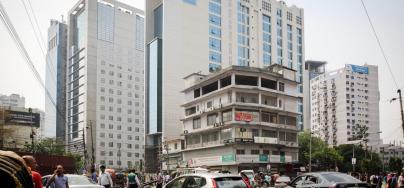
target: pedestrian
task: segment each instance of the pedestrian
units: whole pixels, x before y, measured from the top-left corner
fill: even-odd
[[[401,173],[399,177],[398,178],[398,187],[400,188],[404,188],[404,173]]]
[[[140,188],[141,186],[138,176],[136,174],[134,169],[132,170],[131,170],[129,174],[127,176],[127,182],[128,188]]]
[[[157,183],[156,184],[156,188],[162,188],[163,180],[162,174],[159,172],[157,175],[156,179]]]
[[[389,188],[397,188],[397,183],[398,185],[397,180],[397,175],[394,173],[392,176],[391,181],[391,185],[390,183]]]
[[[37,168],[38,166],[36,160],[33,156],[27,155],[26,155],[22,157],[24,159],[25,163],[31,172],[32,180],[33,178],[34,187],[37,188],[43,188],[42,181],[42,176],[37,172]]]
[[[98,183],[98,179],[96,171],[94,168],[91,168],[90,171],[91,173],[89,178],[90,178],[93,183]]]
[[[10,151],[4,151],[0,150],[0,171],[1,187],[4,188],[34,188],[33,180],[31,176],[30,177],[29,169],[26,165],[23,159],[15,153]]]
[[[98,180],[98,184],[105,187],[106,188],[112,188],[113,186],[113,182],[111,176],[108,172],[105,172],[106,167],[103,165],[100,166],[101,173],[99,175]]]
[[[64,170],[62,165],[58,165],[53,175],[49,180],[46,185],[46,188],[47,188],[52,184],[53,187],[56,188],[69,188],[68,181],[68,177],[64,175]]]

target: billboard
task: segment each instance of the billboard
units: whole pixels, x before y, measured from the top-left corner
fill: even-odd
[[[34,113],[24,112],[18,111],[6,110],[4,111],[5,119],[5,124],[11,125],[15,124],[22,125],[28,125],[38,127],[40,126],[40,114],[38,113]]]
[[[253,120],[253,115],[249,113],[241,112],[236,112],[235,117],[236,121],[244,121],[249,122]]]
[[[369,74],[369,70],[368,67],[361,66],[349,64],[348,65],[347,63],[346,68],[351,69],[352,72],[363,74]]]

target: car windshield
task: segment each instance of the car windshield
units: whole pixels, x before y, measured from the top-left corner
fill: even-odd
[[[217,185],[217,188],[247,188],[247,186],[244,181],[243,181],[241,177],[223,177],[219,178],[215,178],[215,181]]]
[[[70,185],[93,185],[93,183],[89,181],[87,177],[83,176],[68,176],[68,181]]]
[[[359,180],[349,175],[336,173],[334,174],[322,174],[322,175],[327,181],[332,182],[360,182]]]

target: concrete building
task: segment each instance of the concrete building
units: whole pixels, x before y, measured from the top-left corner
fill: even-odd
[[[197,73],[208,74],[234,65],[252,67],[263,68],[273,64],[279,64],[296,70],[297,81],[302,82],[304,54],[304,41],[303,10],[294,6],[287,6],[283,1],[269,0],[235,0],[231,1],[209,0],[146,0],[146,42],[147,46],[146,77],[149,81],[146,90],[146,157],[152,161],[158,160],[157,155],[162,139],[178,139],[181,131],[179,121],[182,117],[182,109],[178,106],[184,102],[183,98],[179,97],[182,89],[182,79],[191,73]],[[157,172],[159,165],[154,162],[146,165],[147,172]],[[298,116],[298,126],[302,127],[302,117]],[[303,87],[299,86],[297,90],[302,93]],[[303,101],[299,99],[299,105],[303,106]]]
[[[45,98],[45,124],[42,133],[43,137],[55,137],[59,140],[64,142],[65,138],[66,116],[66,66],[67,55],[66,57],[67,49],[67,24],[63,21],[51,20],[48,30],[48,45],[46,61],[46,75],[45,84],[48,94]]]
[[[368,127],[367,133],[376,133],[380,131],[379,122],[379,104],[378,67],[366,64],[362,66],[346,64],[344,68],[322,74],[310,81],[311,97],[311,127],[313,132],[322,138],[330,145],[336,146],[337,145],[346,144],[350,141],[358,139],[358,127]],[[375,145],[381,143],[379,134],[369,134],[369,140],[368,145]]]
[[[296,108],[300,95],[297,89],[299,84],[296,80],[296,75],[294,70],[276,64],[264,69],[241,66],[231,66],[208,76],[193,74],[185,78],[186,82],[185,96],[186,102],[182,105],[184,109],[183,128],[183,134],[185,138],[185,147],[183,151],[183,160],[191,167],[198,167],[205,166],[212,170],[227,170],[233,173],[237,173],[241,170],[250,169],[257,171],[267,171],[267,164],[271,165],[271,171],[287,173],[286,165],[298,161],[297,118],[302,113]]]
[[[25,97],[21,96],[17,94],[4,95],[0,94],[0,106],[6,107],[8,106],[15,107],[19,107],[24,108],[25,106]]]
[[[43,111],[36,109],[29,109],[21,107],[15,107],[9,106],[7,107],[0,107],[0,149],[4,150],[11,149],[23,149],[25,144],[31,144],[31,136],[33,132],[34,141],[38,140],[41,136],[41,128],[43,127],[44,123]]]
[[[304,62],[306,63],[305,64],[303,80],[303,84],[304,90],[303,88],[304,93],[303,100],[303,111],[304,113],[303,118],[304,122],[303,123],[304,127],[301,127],[305,130],[310,130],[311,126],[311,104],[310,97],[311,93],[310,84],[310,80],[317,77],[318,76],[325,73],[325,66],[327,62],[323,61],[316,61],[308,60]]]
[[[67,88],[67,135],[66,139],[69,151],[83,152],[82,144],[83,136],[86,144],[86,158],[89,163],[105,164],[110,168],[131,168],[139,166],[144,156],[144,67],[144,22],[143,11],[114,0],[81,0],[68,12],[68,60],[66,80]]]

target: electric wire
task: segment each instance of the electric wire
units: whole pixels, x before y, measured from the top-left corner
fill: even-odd
[[[386,64],[390,73],[394,83],[397,89],[399,88],[398,84],[395,77],[393,73],[389,62],[387,58],[387,56],[382,46],[379,38],[377,34],[374,26],[372,21],[370,17],[367,9],[365,5],[363,0],[361,0],[362,6],[366,14],[367,18],[369,22],[373,33],[377,41],[378,45],[380,49]]]

